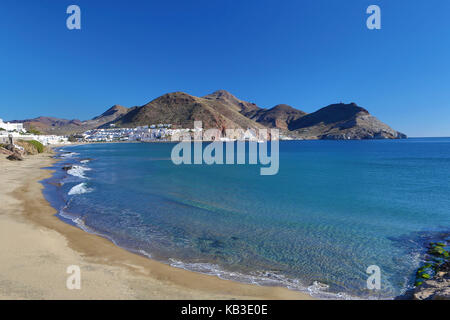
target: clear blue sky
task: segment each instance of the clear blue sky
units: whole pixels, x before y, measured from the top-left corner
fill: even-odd
[[[244,0],[116,1],[84,0],[1,0],[0,8],[0,117],[8,120],[29,118],[42,115],[85,120],[98,115],[114,104],[129,106],[142,105],[167,92],[182,91],[199,96],[224,88],[242,99],[257,103],[260,107],[270,107],[283,102],[308,112],[335,102],[356,102],[396,129],[412,136],[450,136],[450,0],[399,0],[391,1],[369,0],[296,0],[288,1]],[[366,8],[371,4],[380,5],[382,12],[382,29],[374,31],[366,29]],[[82,30],[66,29],[66,7],[71,4],[80,5],[82,13]]]

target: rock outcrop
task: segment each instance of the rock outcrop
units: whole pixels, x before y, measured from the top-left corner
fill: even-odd
[[[421,300],[450,300],[450,261],[448,261],[441,266],[432,279],[426,280],[419,286],[415,290],[414,299]]]
[[[21,161],[23,160],[22,156],[18,153],[17,154],[16,152],[12,154],[7,157],[8,160],[15,161]]]
[[[373,116],[365,109],[356,105],[355,103],[347,104],[341,103],[331,105],[323,108],[313,113],[306,115],[291,123],[289,129],[296,133],[297,137],[304,139],[325,139],[329,140],[356,139],[397,139],[406,138],[406,135],[396,131]]]
[[[23,150],[21,150],[18,148],[13,144],[8,144],[1,148],[0,152],[7,155],[7,159],[13,161],[22,161],[23,159]]]
[[[0,147],[0,154],[5,154],[3,155],[9,156],[13,154],[14,152],[11,151],[3,147]]]

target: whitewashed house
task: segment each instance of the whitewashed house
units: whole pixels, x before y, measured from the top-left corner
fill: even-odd
[[[0,121],[0,128],[2,128],[7,131],[14,131],[14,130],[19,132],[20,131],[24,131],[24,128],[23,123],[11,123],[9,122],[5,123],[1,118]]]

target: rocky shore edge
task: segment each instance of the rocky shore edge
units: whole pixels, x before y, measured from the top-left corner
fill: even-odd
[[[416,277],[415,288],[413,294],[413,298],[416,300],[450,300],[450,253],[448,249],[450,245],[449,241],[443,241],[441,242],[431,242],[428,247],[425,264],[417,270]]]

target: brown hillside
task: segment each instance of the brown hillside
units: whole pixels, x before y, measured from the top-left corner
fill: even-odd
[[[280,104],[270,109],[263,109],[251,116],[251,120],[252,119],[261,124],[265,126],[273,128],[277,128],[287,130],[291,123],[306,115],[306,113],[302,111],[285,104]]]
[[[327,106],[313,113],[306,115],[291,123],[289,129],[295,131],[297,136],[306,139],[390,139],[405,138],[405,135],[394,130],[373,116],[365,109],[356,105],[355,103],[347,104],[341,103]]]
[[[262,128],[263,126],[246,117],[238,112],[243,108],[239,106],[240,102],[232,96],[228,97],[221,96],[216,99],[209,96],[203,98],[195,97],[183,92],[176,92],[164,95],[139,108],[134,109],[114,122],[118,126],[122,127],[163,123],[171,124],[177,127],[193,128],[194,121],[202,121],[204,128],[217,128],[221,129],[230,128]]]

